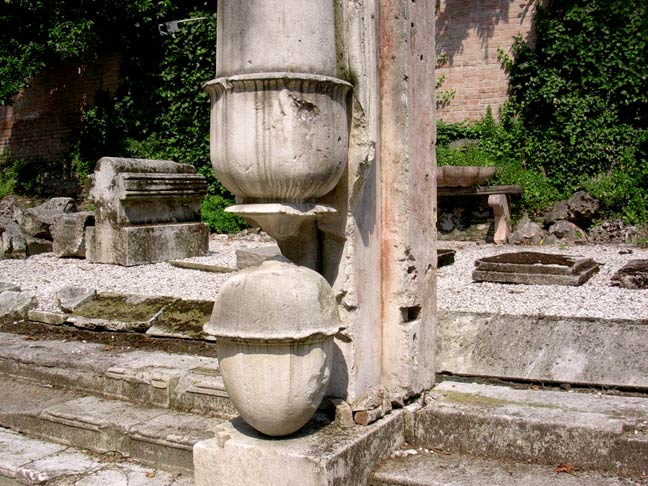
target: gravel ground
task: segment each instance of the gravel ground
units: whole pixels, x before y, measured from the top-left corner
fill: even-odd
[[[440,310],[528,315],[567,316],[618,319],[648,319],[648,290],[629,290],[610,286],[610,277],[631,259],[648,259],[648,249],[622,245],[595,245],[528,247],[439,241],[438,247],[457,249],[454,265],[439,269],[437,282],[438,304]],[[476,259],[503,253],[521,251],[533,251],[590,257],[602,264],[599,272],[584,284],[578,287],[547,285],[513,285],[472,281],[471,275]]]
[[[648,319],[648,290],[628,290],[610,286],[610,277],[629,260],[639,258],[648,259],[648,249],[615,245],[549,246],[540,248],[503,246],[465,242],[450,242],[440,241],[438,247],[457,249],[455,264],[440,269],[438,273],[438,305],[440,310],[518,314],[534,314],[622,319]],[[40,310],[53,310],[57,308],[54,295],[57,290],[68,285],[96,288],[100,292],[110,292],[176,296],[181,298],[212,300],[229,275],[176,268],[166,263],[129,267],[101,264],[92,264],[84,260],[59,259],[50,253],[31,257],[26,260],[0,260],[0,281],[12,283],[37,295]],[[475,259],[512,251],[539,251],[591,257],[603,264],[598,274],[581,287],[517,285],[472,282],[471,275]],[[235,267],[235,252],[237,248],[265,246],[273,243],[253,233],[244,237],[230,237],[222,235],[211,235],[209,255],[185,260],[229,267]]]

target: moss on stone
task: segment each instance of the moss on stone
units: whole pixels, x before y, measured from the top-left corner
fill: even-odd
[[[135,296],[112,294],[100,294],[93,300],[81,306],[74,311],[73,315],[89,318],[96,318],[110,320],[115,320],[125,322],[147,322],[158,312],[165,307],[173,303],[176,299],[169,297],[139,298]]]

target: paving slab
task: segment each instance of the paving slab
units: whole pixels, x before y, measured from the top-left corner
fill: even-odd
[[[189,471],[193,468],[192,448],[195,443],[213,437],[215,427],[223,423],[223,419],[205,417],[162,409],[145,407],[126,402],[76,394],[69,391],[45,387],[13,379],[0,378],[0,387],[8,389],[7,393],[0,395],[0,425],[35,437],[101,453],[116,452],[148,464],[157,465],[172,471]]]
[[[438,313],[436,368],[437,372],[466,376],[492,377],[506,379],[566,383],[584,385],[648,389],[648,320],[599,319],[595,318],[532,316],[442,311]]]
[[[62,386],[103,396],[128,400],[133,402],[216,416],[231,417],[236,414],[224,387],[216,358],[142,350],[118,351],[102,344],[55,340],[37,340],[7,333],[0,333],[0,374],[21,377],[56,386]]]
[[[488,485],[507,486],[632,486],[646,485],[645,481],[639,478],[626,478],[585,471],[557,472],[563,470],[571,470],[567,464],[562,467],[545,466],[520,463],[507,463],[485,460],[472,457],[453,456],[435,453],[418,453],[402,457],[396,457],[383,462],[374,472],[368,484],[370,486],[484,486]]]
[[[552,465],[567,463],[573,464],[579,468],[613,472],[622,475],[648,475],[648,398],[533,390],[519,390],[507,387],[445,381],[436,386],[431,393],[428,406],[406,415],[406,439],[412,446],[481,457]]]
[[[191,486],[193,481],[190,475],[182,475],[125,461],[106,460],[100,456],[87,454],[71,447],[43,441],[6,429],[0,428],[0,486],[11,486],[46,484],[52,486]]]

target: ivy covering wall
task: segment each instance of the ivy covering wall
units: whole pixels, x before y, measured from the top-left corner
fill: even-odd
[[[479,157],[501,166],[500,182],[521,183],[525,190],[523,202],[528,210],[537,211],[579,189],[585,189],[604,203],[609,215],[621,215],[629,222],[646,222],[648,218],[648,4],[645,0],[550,0],[538,8],[535,19],[536,41],[534,46],[527,45],[522,39],[517,39],[512,53],[502,53],[501,60],[510,80],[510,97],[501,114],[499,125],[489,118],[477,125],[440,125],[439,138],[441,147],[438,160],[453,163],[452,158],[465,160],[464,154],[448,149],[443,142],[453,138],[472,137],[480,138]]]

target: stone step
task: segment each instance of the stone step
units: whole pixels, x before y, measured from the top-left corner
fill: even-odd
[[[414,447],[479,457],[549,465],[572,464],[581,470],[595,470],[634,476],[648,475],[648,398],[559,391],[548,391],[446,381],[437,385],[427,398],[428,405],[407,415],[405,430],[406,441]]]
[[[127,460],[111,458],[85,452],[71,447],[35,439],[0,427],[0,486],[36,485],[45,484],[52,486],[125,486],[129,485],[164,486],[193,486],[193,480],[190,474],[172,473],[156,468],[146,467]]]
[[[55,340],[36,340],[31,337],[0,332],[0,375],[14,376],[52,385],[143,404],[212,416],[229,417],[237,414],[225,390],[216,358],[184,354],[176,354],[136,349],[125,350],[120,347],[87,342]]]
[[[374,470],[367,486],[618,486],[645,485],[647,480],[640,478],[625,478],[612,475],[574,469],[568,464],[548,466],[520,463],[508,463],[462,456],[447,455],[430,452],[400,457],[395,457],[383,462]]]
[[[193,470],[193,444],[214,437],[216,428],[223,423],[223,419],[206,417],[159,408],[147,407],[127,402],[85,395],[77,391],[63,389],[10,377],[0,377],[0,389],[5,390],[0,396],[0,426],[41,439],[100,453],[117,453],[144,463],[172,471],[189,472]]]

